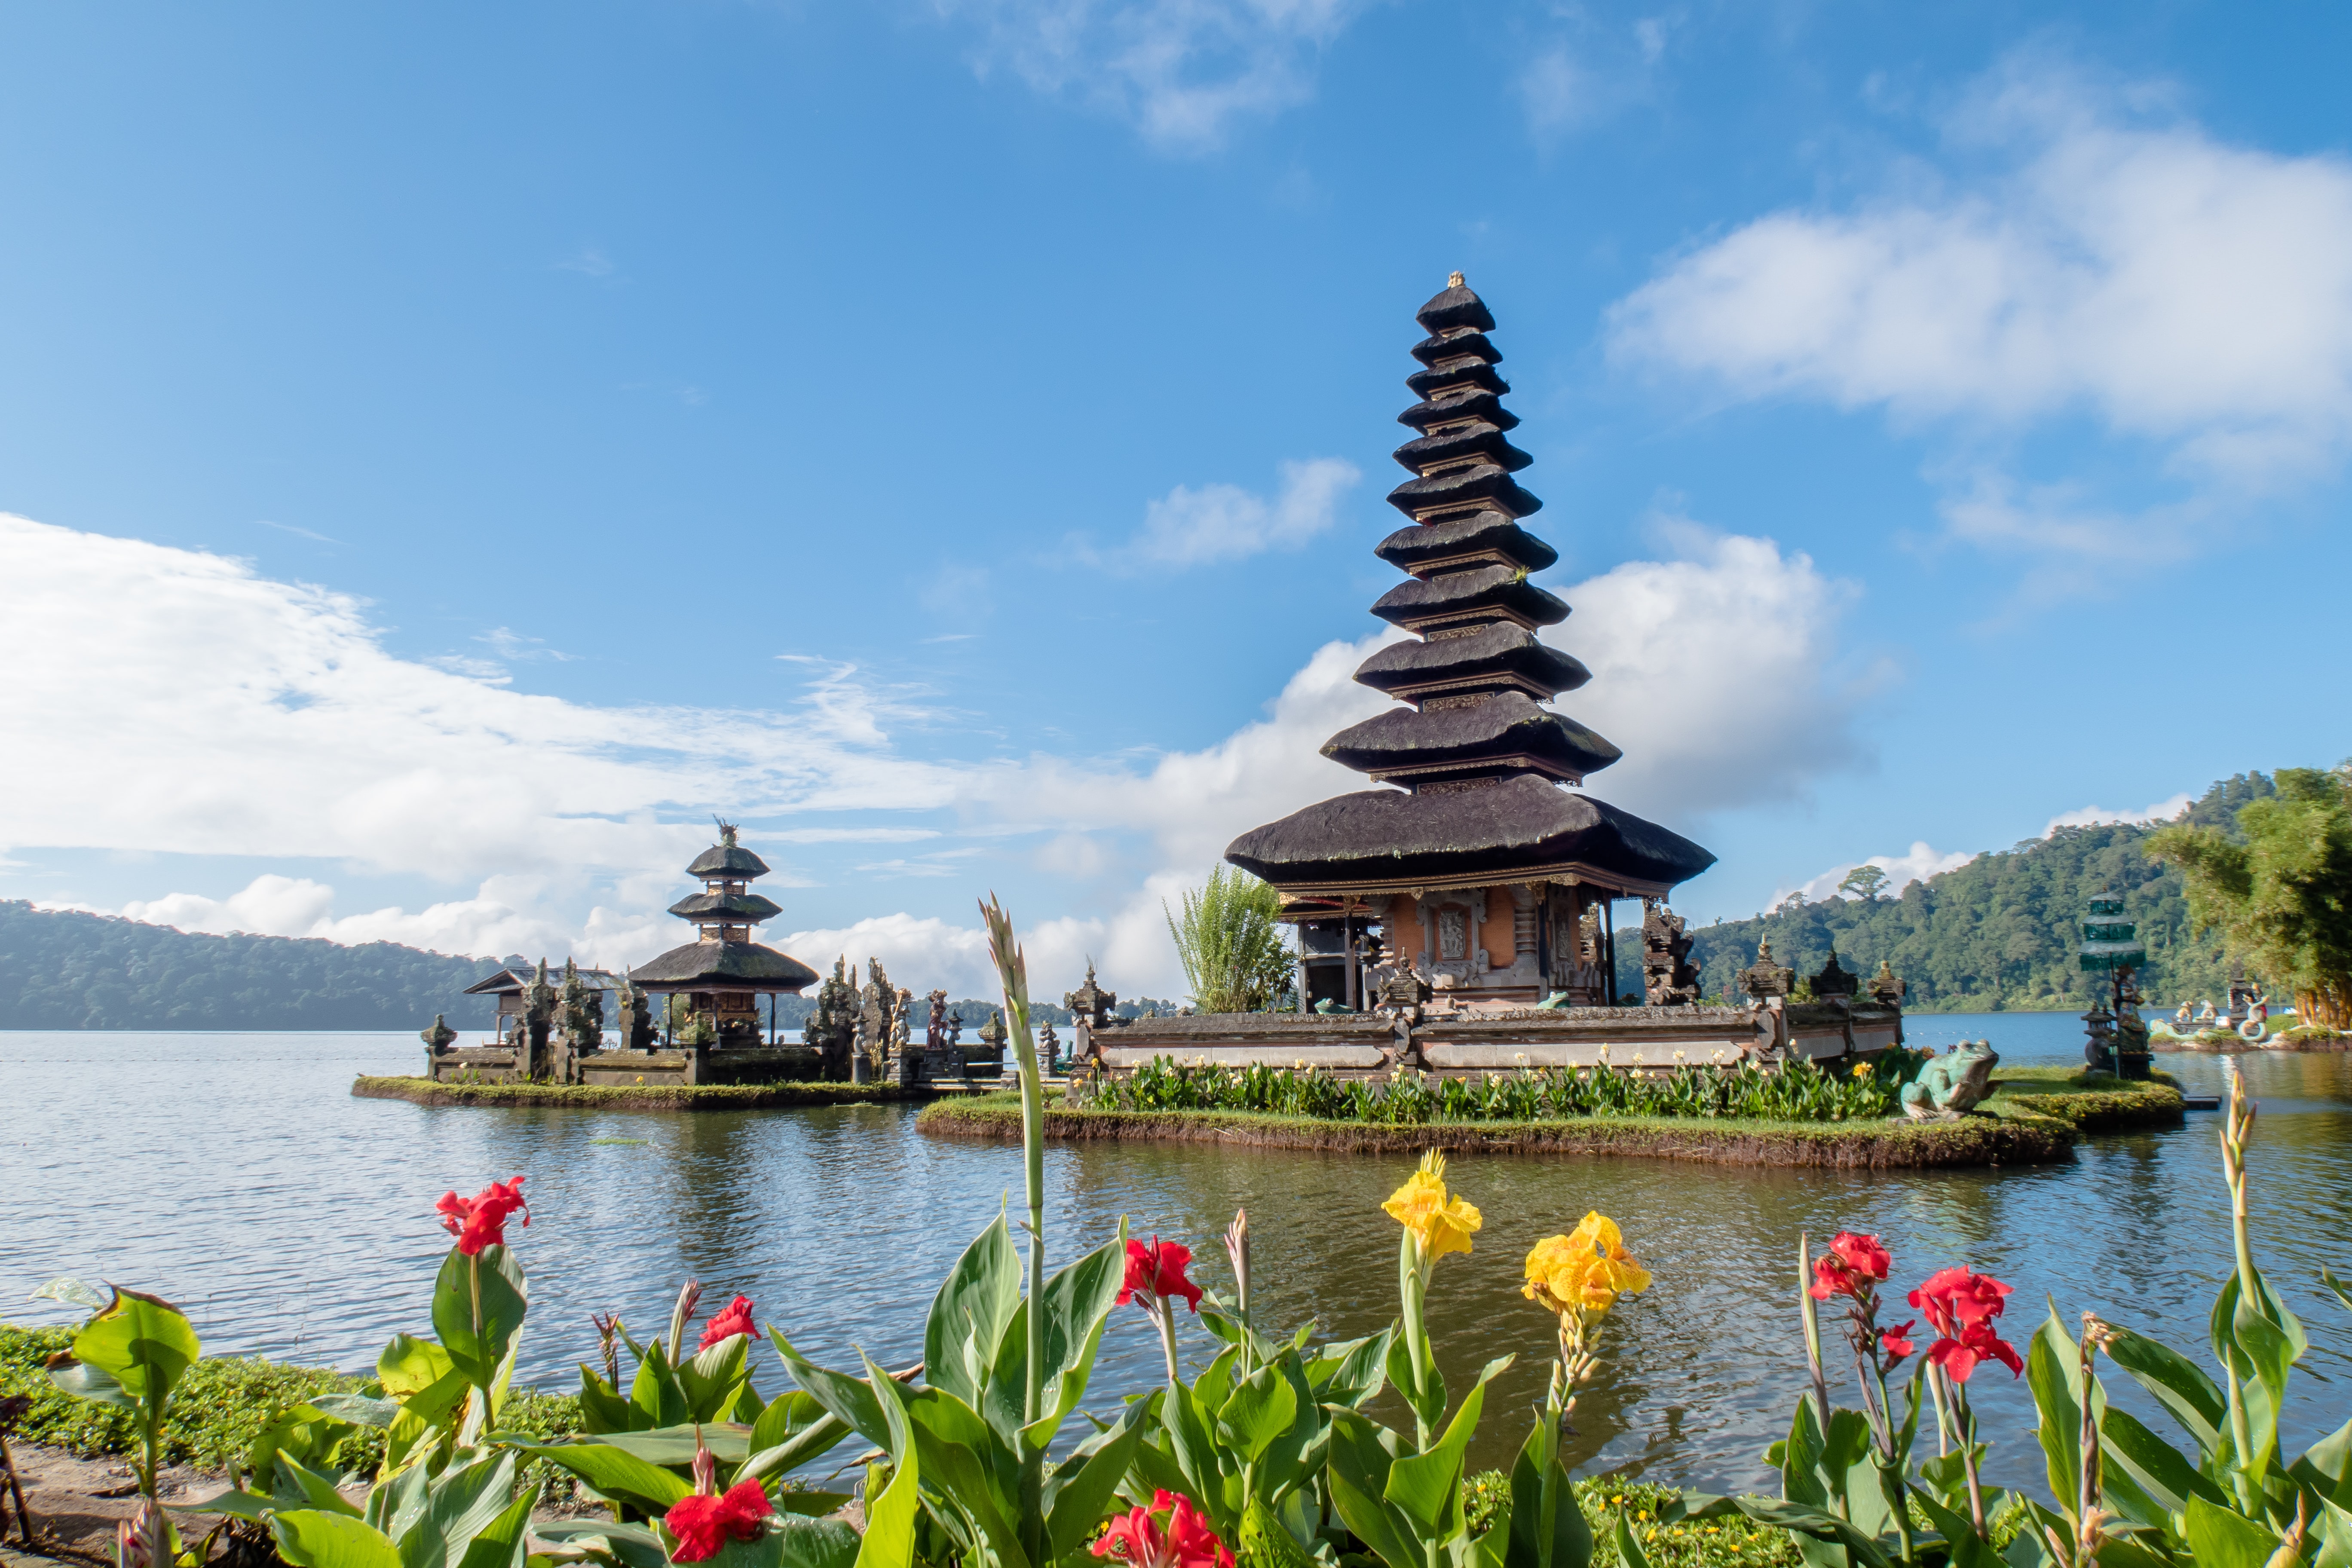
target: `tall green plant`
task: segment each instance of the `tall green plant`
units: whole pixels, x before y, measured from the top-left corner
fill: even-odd
[[[1287,985],[1293,966],[1279,924],[1280,896],[1272,886],[1241,871],[1220,866],[1212,869],[1205,887],[1181,896],[1181,913],[1162,907],[1196,1010],[1204,1013],[1245,1013],[1265,1011]]]

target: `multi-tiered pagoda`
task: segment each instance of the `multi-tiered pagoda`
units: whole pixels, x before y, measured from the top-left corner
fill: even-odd
[[[1307,955],[1302,1000],[1362,1005],[1366,937],[1382,942],[1390,963],[1409,965],[1465,1000],[1528,1002],[1565,992],[1576,1003],[1615,1000],[1607,900],[1657,900],[1714,862],[1712,853],[1670,831],[1578,791],[1587,775],[1620,759],[1617,746],[1549,704],[1591,679],[1581,662],[1540,642],[1538,629],[1563,622],[1570,607],[1528,579],[1556,563],[1557,552],[1520,526],[1542,504],[1513,478],[1533,460],[1507,438],[1519,420],[1506,409],[1490,311],[1458,275],[1416,314],[1428,336],[1411,350],[1423,367],[1406,380],[1419,401],[1398,417],[1419,434],[1394,453],[1412,476],[1388,498],[1412,521],[1374,550],[1409,577],[1373,605],[1372,613],[1418,637],[1379,649],[1354,677],[1402,704],[1331,737],[1321,752],[1383,786],[1338,796],[1244,834],[1228,847],[1226,859],[1278,888]]]
[[[796,994],[819,978],[815,971],[794,958],[752,941],[753,927],[781,911],[779,905],[751,889],[750,883],[771,870],[759,856],[740,845],[736,826],[721,822],[719,843],[700,854],[686,870],[703,882],[704,891],[681,900],[667,911],[697,926],[698,940],[667,952],[629,973],[631,984],[651,994],[688,994],[692,1012],[711,1021],[721,1047],[757,1044],[761,1034],[759,998]]]

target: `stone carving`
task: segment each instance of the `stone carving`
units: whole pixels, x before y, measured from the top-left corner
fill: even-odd
[[[903,1057],[908,1045],[910,1036],[912,994],[909,989],[900,986],[896,993],[890,1044],[894,1052]]]
[[[1900,1007],[1907,992],[1907,984],[1894,973],[1889,961],[1882,959],[1877,973],[1871,979],[1867,988],[1870,994],[1880,1005],[1890,1007]]]
[[[1699,1001],[1700,990],[1697,973],[1687,962],[1694,940],[1685,933],[1685,921],[1661,904],[1652,903],[1645,910],[1643,930],[1645,1002],[1650,1006],[1692,1005]]]
[[[944,989],[936,989],[926,995],[927,1020],[926,1050],[932,1052],[940,1051],[948,1042],[945,1033],[948,1006],[947,994]]]
[[[1776,997],[1787,997],[1793,990],[1794,972],[1775,963],[1768,937],[1760,941],[1759,954],[1755,964],[1739,973],[1739,983],[1749,996],[1759,1002]]]
[[[1459,961],[1467,957],[1467,913],[1463,909],[1448,907],[1440,910],[1437,914],[1437,941],[1438,955],[1441,961]]]
[[[1857,994],[1860,984],[1859,977],[1843,968],[1833,949],[1822,968],[1808,980],[1813,999],[1851,998]]]
[[[1036,1046],[1040,1058],[1042,1072],[1050,1075],[1059,1071],[1059,1040],[1054,1025],[1049,1021],[1042,1024],[1036,1038]]]
[[[978,1030],[979,1048],[968,1054],[966,1059],[970,1066],[985,1068],[992,1066],[997,1076],[1002,1077],[1004,1071],[1004,1057],[1010,1032],[1000,1012],[992,1008],[989,1017]]]
[[[445,1016],[436,1014],[433,1025],[420,1032],[420,1037],[426,1047],[427,1059],[426,1078],[435,1078],[437,1073],[437,1058],[457,1038],[457,1032],[446,1026]]]
[[[1090,1030],[1109,1027],[1113,1021],[1111,1015],[1117,1005],[1117,994],[1102,990],[1097,984],[1095,967],[1089,959],[1085,982],[1081,987],[1065,996],[1064,1004],[1078,1024]]]
[[[556,1009],[556,991],[550,980],[547,960],[542,956],[532,979],[521,994],[522,1010],[519,1018],[517,1047],[521,1053],[520,1068],[527,1078],[536,1080],[547,1073],[550,1033]]]
[[[897,1013],[902,993],[891,984],[878,958],[868,958],[868,982],[860,994],[856,1029],[856,1049],[865,1065],[862,1069],[853,1061],[853,1079],[862,1070],[866,1074],[865,1081],[882,1081],[887,1075],[887,1063],[891,1044],[899,1037],[902,1026]]]
[[[1990,1093],[1991,1073],[2000,1058],[1986,1040],[1963,1043],[1946,1055],[1928,1060],[1915,1081],[1903,1087],[1901,1098],[1906,1115],[1914,1120],[1956,1120],[1975,1108]]]
[[[837,958],[832,974],[822,980],[814,1008],[803,1026],[803,1042],[819,1053],[821,1077],[836,1081],[851,1077],[851,1060],[859,1027],[857,991],[845,955]]]

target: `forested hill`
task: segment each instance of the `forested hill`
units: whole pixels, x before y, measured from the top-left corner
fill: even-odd
[[[317,939],[187,933],[167,927],[80,912],[36,910],[26,901],[0,901],[0,1028],[211,1030],[414,1030],[443,1013],[455,1027],[487,1027],[492,1016],[492,999],[463,996],[464,988],[499,968],[497,960],[448,956],[382,942],[349,947]]]
[[[1723,922],[1694,931],[1693,961],[1710,996],[1735,989],[1737,972],[1753,963],[1760,938],[1769,936],[1775,958],[1806,976],[1820,969],[1833,945],[1843,965],[1868,977],[1885,958],[1909,984],[1906,1007],[1925,1011],[2084,1008],[2091,994],[2075,959],[2084,902],[2104,889],[2120,892],[2150,956],[2142,993],[2168,1007],[2184,999],[2226,998],[2229,966],[2213,934],[2191,935],[2179,873],[2147,860],[2142,847],[2152,827],[2106,825],[2060,829],[1904,889],[1899,897],[1792,899],[1761,919]],[[2257,772],[2216,784],[2186,814],[2184,820],[2235,832],[2234,812],[2250,800],[2273,793],[2270,778]]]

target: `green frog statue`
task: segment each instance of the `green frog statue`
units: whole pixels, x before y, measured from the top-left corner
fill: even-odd
[[[1930,1059],[1922,1068],[1916,1079],[1902,1088],[1901,1099],[1906,1115],[1914,1120],[1953,1120],[1975,1108],[1990,1091],[1991,1073],[2000,1058],[1986,1040],[1964,1042],[1947,1054]]]

